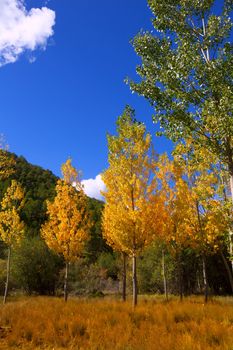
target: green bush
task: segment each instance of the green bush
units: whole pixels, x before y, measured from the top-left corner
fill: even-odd
[[[163,293],[164,291],[163,277],[162,268],[162,251],[163,247],[160,243],[155,242],[146,249],[138,260],[138,281],[139,289],[141,293]],[[174,273],[174,262],[171,256],[167,253],[165,253],[165,258],[166,274],[168,286],[169,292],[172,292],[171,288],[169,288],[173,283]]]
[[[37,236],[33,238],[25,238],[19,248],[14,250],[12,258],[12,276],[19,287],[24,289],[28,294],[37,293],[41,295],[53,295],[55,292],[56,284],[59,277],[59,272],[63,264],[62,259],[49,250],[43,240]]]
[[[106,278],[112,278],[113,280],[117,280],[119,272],[119,261],[118,257],[116,253],[106,252],[104,252],[100,254],[96,263],[97,266],[105,272],[106,276]]]

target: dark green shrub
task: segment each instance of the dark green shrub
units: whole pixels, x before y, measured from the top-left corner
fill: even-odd
[[[37,237],[27,238],[23,240],[21,246],[14,250],[13,254],[12,265],[12,274],[15,281],[19,287],[24,289],[28,294],[37,293],[43,295],[47,294],[52,296],[55,292],[55,288],[59,277],[59,272],[62,266],[62,261],[59,257],[49,250],[45,243],[41,238]]]

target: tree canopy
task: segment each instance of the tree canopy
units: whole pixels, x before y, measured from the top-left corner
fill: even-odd
[[[216,0],[147,0],[153,15],[152,23],[155,30],[151,32],[145,31],[140,32],[133,40],[133,45],[137,54],[141,59],[141,63],[137,68],[137,72],[140,78],[139,82],[129,81],[131,89],[146,98],[155,109],[154,121],[160,123],[162,133],[176,141],[190,134],[197,142],[202,144],[216,154],[227,166],[231,176],[232,196],[233,194],[233,58],[233,47],[230,37],[232,27],[231,12],[233,8],[233,0],[223,0],[219,14],[216,8]]]

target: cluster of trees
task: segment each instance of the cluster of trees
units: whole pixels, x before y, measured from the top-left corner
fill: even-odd
[[[137,290],[136,257],[141,255],[145,247],[156,241],[164,246],[163,250],[169,250],[171,255],[175,255],[179,264],[180,286],[181,299],[183,294],[182,257],[185,250],[190,249],[200,257],[202,262],[205,297],[207,302],[208,289],[206,263],[206,256],[214,254],[217,250],[222,257],[227,270],[233,292],[232,272],[225,258],[224,252],[228,249],[228,257],[231,258],[232,202],[227,195],[227,189],[224,183],[226,171],[212,154],[202,147],[199,147],[188,138],[185,143],[177,144],[172,160],[165,155],[157,156],[153,150],[151,137],[146,131],[145,125],[136,121],[132,110],[128,106],[117,122],[117,135],[108,137],[109,149],[109,167],[102,176],[108,190],[104,194],[106,201],[103,214],[103,232],[108,242],[114,249],[132,257],[133,275],[133,304],[137,305]],[[166,272],[165,262],[163,262],[164,290],[167,291]]]
[[[233,230],[232,210],[233,194],[233,48],[231,41],[233,0],[225,0],[219,5],[213,0],[147,0],[153,15],[152,23],[156,31],[145,32],[141,31],[133,40],[134,49],[142,61],[137,70],[139,81],[127,80],[131,90],[146,98],[155,110],[154,121],[160,124],[159,135],[164,135],[176,142],[173,156],[157,155],[152,144],[152,139],[144,124],[137,121],[131,108],[127,107],[117,122],[117,132],[115,136],[108,136],[109,156],[109,168],[101,175],[106,185],[105,204],[86,198],[80,184],[79,173],[72,167],[70,159],[62,166],[63,179],[59,180],[52,173],[30,165],[22,158],[18,158],[2,148],[0,154],[0,193],[1,201],[0,236],[8,247],[8,272],[12,247],[15,251],[15,261],[24,273],[22,281],[28,286],[37,285],[35,275],[39,276],[41,291],[54,292],[56,277],[61,268],[65,267],[64,297],[67,301],[68,290],[67,283],[70,262],[76,262],[70,276],[78,273],[98,287],[100,283],[97,277],[121,279],[124,300],[126,296],[126,285],[129,263],[127,256],[132,258],[133,306],[137,304],[138,286],[144,291],[180,292],[181,299],[184,292],[204,291],[207,302],[208,286],[217,292],[233,290],[232,236]],[[228,278],[228,288],[223,280],[221,270],[213,267],[218,266],[220,257]],[[33,278],[22,269],[28,269],[30,259],[35,262]],[[156,263],[161,260],[163,287],[158,276]],[[20,239],[24,230],[24,237],[30,237],[30,241]],[[15,250],[14,245],[21,240],[21,245]],[[38,262],[32,259],[37,254]],[[41,268],[46,272],[42,277]],[[5,292],[5,299],[7,294],[7,281]],[[34,253],[28,255],[30,248]]]
[[[70,158],[62,168],[63,180],[58,179],[52,174],[30,165],[24,159],[26,169],[30,169],[27,181],[30,187],[28,191],[13,178],[21,178],[20,170],[26,174],[16,163],[22,163],[22,159],[3,150],[1,152],[8,160],[9,172],[1,182],[3,188],[0,215],[1,227],[0,234],[7,247],[8,272],[10,255],[13,252],[13,280],[17,281],[15,287],[23,287],[27,293],[54,294],[56,289],[62,288],[61,283],[65,278],[64,295],[67,301],[68,289],[78,293],[94,292],[100,295],[105,288],[109,288],[107,281],[112,280],[110,290],[114,290],[114,281],[116,281],[115,290],[119,291],[119,280],[125,301],[127,287],[130,291],[129,278],[133,278],[134,305],[136,304],[138,285],[141,292],[178,293],[189,293],[207,291],[208,284],[213,292],[230,292],[230,282],[232,288],[232,271],[229,263],[232,205],[225,185],[227,173],[212,154],[192,143],[190,139],[176,146],[173,157],[169,159],[166,155],[158,156],[153,149],[151,135],[147,133],[145,125],[135,120],[133,110],[128,107],[117,122],[117,135],[108,137],[109,147],[109,167],[102,175],[107,187],[105,204],[86,197],[83,193],[77,171],[72,167]],[[38,207],[46,211],[39,214],[38,209],[31,212],[34,218],[44,217],[42,224],[32,219],[24,222],[24,210],[32,192],[37,193],[43,187],[38,178],[47,183],[45,174],[49,174],[51,181],[44,199],[33,198],[41,203]],[[132,257],[134,271],[130,271],[128,256]],[[70,287],[67,287],[68,268],[70,267]],[[33,173],[35,169],[41,173],[36,180]],[[6,301],[7,287],[4,292]],[[6,285],[8,287],[9,273]],[[33,181],[39,181],[36,185]]]
[[[10,287],[22,288],[29,293],[36,292],[42,294],[54,294],[56,286],[60,286],[61,282],[59,275],[65,265],[68,274],[68,268],[71,262],[76,260],[81,254],[85,257],[85,261],[95,262],[101,252],[109,250],[100,233],[100,219],[103,203],[86,197],[82,189],[77,171],[72,167],[70,158],[62,167],[63,179],[59,179],[50,172],[39,167],[31,165],[23,158],[10,153],[2,147],[0,151],[1,176],[0,189],[1,208],[0,215],[1,257],[5,258],[7,252],[7,279],[5,284],[4,303],[7,297],[9,282],[10,260],[12,254],[12,275],[10,279]],[[67,299],[67,277],[65,287],[65,299]],[[71,186],[75,180],[76,187]]]
[[[198,251],[202,259],[206,301],[207,300],[206,253],[219,249],[224,259],[223,251],[228,245],[232,256],[232,201],[227,200],[228,185],[233,200],[233,72],[232,68],[233,58],[233,47],[230,38],[232,27],[231,15],[233,8],[233,0],[225,0],[219,5],[213,0],[168,0],[147,0],[154,17],[152,23],[156,31],[140,32],[133,41],[134,48],[142,63],[136,68],[141,81],[137,82],[127,79],[131,89],[148,100],[155,110],[154,122],[159,122],[161,130],[158,134],[165,135],[178,143],[172,161],[162,157],[157,163],[151,159],[148,164],[149,136],[145,134],[144,126],[134,121],[127,109],[118,123],[118,137],[109,137],[109,168],[104,175],[107,188],[104,220],[105,234],[112,246],[133,256],[133,282],[134,306],[137,302],[136,258],[142,248],[150,242],[153,236],[160,235],[178,255],[186,245]],[[232,287],[232,272],[225,261]],[[156,209],[160,214],[158,219]]]

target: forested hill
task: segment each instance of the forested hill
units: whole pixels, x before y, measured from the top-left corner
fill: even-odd
[[[21,184],[25,191],[25,204],[22,213],[22,218],[27,227],[26,234],[30,236],[34,236],[38,235],[41,226],[44,222],[46,218],[46,199],[52,199],[55,194],[55,186],[58,179],[50,170],[46,170],[39,166],[30,164],[23,156],[17,156],[16,154],[8,152],[8,156],[13,158],[15,161],[15,173],[7,179],[0,181],[0,200],[2,199],[3,195],[10,183],[12,179],[16,179]],[[89,198],[89,203],[90,209],[93,213],[94,220],[96,224],[93,230],[93,235],[95,236],[100,234],[100,220],[103,203],[95,199]]]

